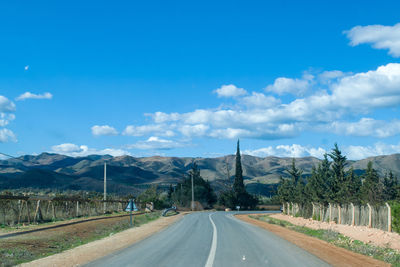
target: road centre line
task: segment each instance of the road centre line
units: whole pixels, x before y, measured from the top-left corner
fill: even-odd
[[[213,227],[213,235],[212,242],[209,254],[205,267],[212,267],[213,265],[216,253],[217,243],[217,229],[215,224],[211,217],[212,215],[216,213],[217,212],[213,212],[215,213],[209,214],[209,219]]]

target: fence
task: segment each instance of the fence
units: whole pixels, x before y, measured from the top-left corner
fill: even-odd
[[[124,210],[129,201],[127,200],[102,200],[84,199],[63,197],[17,196],[0,195],[0,224],[8,225],[12,225],[24,223],[30,224],[31,223],[51,221],[62,219],[70,219],[75,217],[88,216],[93,216],[120,211]]]
[[[294,216],[299,216],[305,218],[310,218],[325,222],[334,222],[340,224],[363,226],[367,226],[371,228],[375,228],[391,232],[392,230],[392,225],[391,208],[387,203],[382,206],[371,206],[370,204],[364,205],[355,205],[351,203],[347,205],[342,205],[329,203],[328,205],[324,205],[317,203],[306,204],[300,205],[296,203],[287,203],[289,202],[283,204],[283,213]]]

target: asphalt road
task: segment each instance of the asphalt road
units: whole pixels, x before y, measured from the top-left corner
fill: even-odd
[[[318,258],[285,240],[265,230],[241,221],[233,217],[233,212],[199,212],[188,215],[165,230],[127,248],[102,258],[85,266],[172,266],[180,267],[197,266],[201,267],[222,266],[232,267],[237,266],[308,266],[330,266]]]

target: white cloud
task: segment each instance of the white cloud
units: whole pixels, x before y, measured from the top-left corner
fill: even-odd
[[[210,126],[202,124],[197,124],[195,125],[183,125],[183,126],[179,128],[179,130],[183,135],[188,137],[197,136],[205,136]]]
[[[78,152],[82,150],[78,145],[70,143],[65,143],[63,144],[52,146],[52,151],[53,151],[57,153],[69,153]]]
[[[1,95],[0,96],[0,112],[14,112],[16,109],[16,107],[14,103],[7,98]]]
[[[327,71],[317,75],[313,78],[307,74],[301,79],[305,81],[315,90],[305,97],[301,97],[287,103],[281,103],[280,99],[260,93],[254,92],[248,95],[235,98],[236,104],[228,106],[221,105],[217,108],[199,109],[184,113],[170,113],[158,112],[151,114],[144,114],[152,117],[153,124],[138,126],[128,126],[123,134],[137,136],[150,135],[159,136],[173,136],[165,131],[174,130],[186,137],[197,136],[216,138],[233,138],[242,137],[262,139],[274,139],[295,137],[304,131],[321,131],[321,127],[327,127],[338,134],[364,136],[374,136],[380,138],[396,135],[399,130],[399,124],[396,120],[380,122],[359,118],[360,122],[346,122],[350,114],[353,119],[373,112],[377,109],[383,108],[398,107],[400,103],[400,63],[391,63],[370,71],[352,74],[339,71]],[[377,129],[375,125],[382,126],[383,130]]]
[[[148,138],[148,139],[144,141],[140,141],[134,144],[129,145],[128,144],[127,149],[132,149],[151,150],[168,150],[184,146],[184,144],[180,143],[170,140],[162,139],[158,137],[153,136]]]
[[[277,139],[288,138],[296,136],[301,129],[301,126],[297,126],[294,124],[287,124],[283,123],[281,124],[271,124],[269,127],[267,123],[264,127],[260,126],[245,126],[242,128],[220,128],[211,130],[208,136],[215,138],[222,139],[252,138],[261,139]]]
[[[14,133],[10,130],[5,128],[1,128],[0,131],[0,143],[12,142],[16,142],[17,140],[17,139]]]
[[[29,70],[29,65],[26,65],[24,68],[25,71]]]
[[[217,97],[236,97],[244,95],[248,94],[247,93],[247,91],[242,88],[239,88],[232,84],[228,84],[230,85],[223,85],[219,88],[213,91],[219,96]]]
[[[8,125],[10,121],[14,120],[15,118],[15,114],[13,113],[16,109],[16,105],[14,103],[4,96],[0,95],[0,127],[3,127]],[[0,128],[0,143],[13,142],[17,142],[17,139],[15,135],[11,130],[4,128]]]
[[[154,114],[148,113],[145,114],[145,116],[149,116],[152,117],[156,124],[157,123],[161,123],[169,121],[178,121],[180,118],[180,114],[178,113],[172,113],[168,114],[163,112],[155,112]]]
[[[224,129],[216,129],[211,131],[210,136],[214,138],[218,138],[222,139],[226,138],[231,139],[241,138],[245,137],[249,137],[251,134],[251,132],[245,129],[235,128],[228,128]]]
[[[350,76],[347,76],[342,79],[336,84],[332,86],[332,101],[336,106],[366,112],[370,111],[375,108],[388,107],[395,106],[400,104],[400,64],[396,63],[390,63],[386,65],[378,67],[377,69],[362,73],[358,73]]]
[[[301,96],[303,95],[310,89],[313,82],[314,76],[308,74],[304,74],[306,75],[303,75],[302,79],[295,79],[283,77],[277,78],[272,85],[269,85],[264,89],[268,92],[272,92],[281,95],[289,93],[294,95]]]
[[[52,99],[53,95],[52,94],[48,92],[41,94],[36,94],[29,92],[25,92],[16,98],[17,101],[20,101],[28,99]]]
[[[131,136],[141,136],[153,134],[156,134],[160,136],[164,136],[171,137],[175,135],[172,128],[174,128],[170,125],[162,124],[150,124],[148,125],[136,126],[132,125],[128,125],[125,129],[122,134],[124,135]]]
[[[332,70],[334,71],[325,71],[318,75],[318,79],[321,84],[331,84],[336,81],[338,81],[336,80],[345,76],[350,75],[350,73],[347,73],[347,74],[341,71],[337,70]]]
[[[350,44],[353,46],[356,46],[360,44],[371,44],[373,48],[380,49],[389,49],[389,54],[395,57],[400,57],[400,23],[393,26],[374,25],[364,26],[358,26],[354,27],[350,30],[344,32],[350,40]]]
[[[92,127],[91,128],[92,134],[96,136],[101,136],[105,135],[107,136],[118,135],[118,131],[113,127],[106,125],[101,126],[97,125],[96,125]]]
[[[261,157],[273,156],[280,157],[296,157],[294,158],[310,156],[322,159],[326,151],[322,148],[318,147],[318,148],[307,147],[296,144],[290,145],[279,145],[274,147],[270,146],[254,150],[246,150],[242,153],[250,155]]]
[[[0,112],[0,127],[3,127],[9,124],[9,122],[15,119],[15,115],[12,113],[6,113]]]
[[[329,125],[326,130],[332,131],[338,134],[350,135],[355,136],[371,136],[380,138],[384,138],[400,134],[400,120],[394,120],[390,122],[380,120],[376,120],[371,118],[362,118],[356,122],[334,122]]]
[[[291,145],[284,145],[270,146],[263,148],[252,150],[244,150],[243,153],[244,154],[261,157],[273,156],[280,157],[303,157],[310,156],[322,159],[325,153],[330,152],[320,147],[316,148],[308,146],[304,146],[297,144],[293,144]],[[379,142],[373,145],[369,146],[356,146],[352,145],[348,146],[345,146],[341,148],[343,154],[350,160],[357,160],[364,159],[370,157],[382,155],[388,155],[396,153],[400,153],[400,143],[396,145],[390,144],[386,144]]]
[[[256,108],[266,108],[275,107],[282,103],[281,102],[280,100],[272,96],[266,96],[266,95],[262,93],[252,92],[253,93],[249,96],[244,97],[241,101],[247,106],[249,107]]]
[[[110,155],[115,157],[118,156],[126,155],[130,155],[130,153],[124,150],[118,149],[107,148],[102,150],[99,150],[91,148],[85,145],[81,145],[79,146],[75,144],[69,143],[63,143],[65,144],[56,145],[52,147],[50,152],[61,154],[74,157],[82,157],[90,155]]]
[[[343,150],[344,154],[346,155],[348,159],[353,160],[366,159],[364,158],[375,156],[383,155],[387,155],[396,153],[400,153],[400,144],[395,145],[391,144],[386,144],[378,142],[373,145],[369,146],[352,146],[344,147]]]

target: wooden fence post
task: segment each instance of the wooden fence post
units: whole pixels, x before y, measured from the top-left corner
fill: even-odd
[[[28,201],[25,201],[26,205],[26,210],[27,214],[28,224],[30,224],[30,214],[28,205]]]
[[[368,227],[371,228],[372,228],[372,209],[370,204],[368,202],[367,205],[369,209],[369,220]]]
[[[79,201],[77,201],[76,204],[76,217],[80,216],[79,215]]]
[[[315,208],[315,204],[312,202],[311,201],[312,207],[312,219],[314,219]]]
[[[48,201],[48,203],[45,214],[47,215],[45,216],[48,216],[49,210],[51,203],[51,201]]]
[[[338,224],[341,224],[341,206],[342,205],[338,204]]]
[[[388,232],[391,232],[392,230],[392,223],[391,219],[392,221],[391,216],[391,208],[390,206],[387,202],[385,203],[388,210]]]
[[[292,208],[292,216],[294,216],[295,212],[294,204],[295,203],[291,202]]]
[[[19,209],[18,222],[17,224],[19,225],[21,221],[22,212],[23,208],[23,201],[19,200],[18,201]],[[21,203],[22,201],[22,205]]]
[[[282,206],[282,211],[284,215],[285,213],[285,205],[283,201]]]
[[[333,221],[332,220],[332,212],[331,203],[329,203],[329,222]]]
[[[39,220],[37,220],[38,214],[40,210],[40,200],[38,200],[37,203],[35,212],[34,216],[34,220],[33,223],[35,223]]]
[[[323,204],[318,205],[320,206],[320,221],[323,221],[323,207],[324,209]]]
[[[53,202],[51,202],[52,204],[52,220],[55,220],[56,219],[56,215],[55,206]]]
[[[350,203],[352,207],[352,220],[351,225],[354,226],[355,224],[355,207],[353,203]]]

